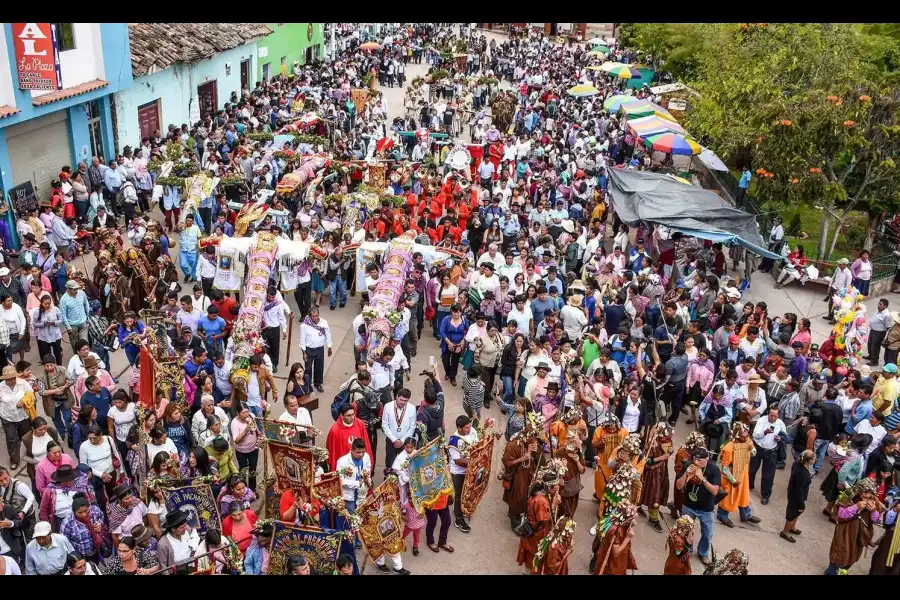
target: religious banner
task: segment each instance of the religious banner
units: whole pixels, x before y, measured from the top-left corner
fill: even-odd
[[[434,505],[442,495],[453,493],[453,487],[447,464],[447,456],[443,446],[443,439],[439,437],[430,442],[410,456],[408,460],[410,499],[412,506],[420,513]]]
[[[213,288],[224,291],[239,291],[241,288],[242,273],[238,273],[238,250],[217,248],[216,267],[216,271],[213,282]]]
[[[318,501],[324,505],[327,505],[338,500],[343,503],[343,492],[340,479],[340,475],[337,472],[333,471],[323,475],[318,482],[314,482],[312,494],[313,499]]]
[[[384,553],[395,554],[402,553],[405,548],[404,539],[402,534],[404,529],[404,520],[400,509],[398,484],[395,476],[390,476],[375,490],[357,510],[357,514],[362,520],[359,530],[361,540],[367,552],[375,561],[382,557]]]
[[[370,164],[368,168],[368,177],[369,177],[367,185],[372,188],[378,190],[383,190],[386,186],[386,166],[381,164]]]
[[[306,428],[290,423],[273,420],[263,419],[263,431],[266,439],[270,441],[285,443],[295,446],[310,446],[312,439],[306,435]]]
[[[356,109],[356,113],[359,114],[361,113],[368,99],[369,95],[369,89],[352,89],[351,92],[351,97],[354,105]]]
[[[475,511],[487,490],[491,472],[494,442],[495,436],[489,435],[465,449],[469,460],[466,470],[461,499],[461,510],[466,517],[470,517]]]
[[[309,499],[314,479],[316,465],[313,450],[309,448],[301,448],[278,442],[269,441],[267,444],[274,467],[276,483],[280,490],[302,490],[303,495]]]
[[[192,484],[169,488],[160,485],[167,511],[180,509],[188,514],[188,523],[192,528],[196,529],[201,536],[211,529],[221,531],[221,521],[216,501],[211,488],[208,484]]]
[[[269,564],[269,575],[287,575],[287,561],[290,556],[304,556],[309,561],[311,573],[321,575],[329,575],[333,574],[341,543],[342,533],[331,533],[317,527],[301,527],[291,526],[281,522],[276,522],[274,526],[275,530],[271,541]]]

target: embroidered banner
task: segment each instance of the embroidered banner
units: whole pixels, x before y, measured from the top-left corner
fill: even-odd
[[[219,248],[217,251],[217,258],[216,271],[213,284],[216,289],[227,291],[238,291],[241,287],[241,275],[238,271],[238,254],[236,250],[223,249]]]
[[[403,536],[404,522],[399,503],[399,490],[396,476],[390,476],[367,499],[357,510],[357,515],[363,520],[359,529],[361,540],[366,550],[373,560],[377,560],[382,557],[384,553],[395,554],[403,553],[405,546]]]
[[[197,484],[171,488],[161,487],[167,511],[178,509],[185,511],[188,515],[188,524],[202,535],[210,528],[221,532],[221,522],[217,505],[210,486],[206,484]]]
[[[387,184],[386,181],[386,166],[382,164],[370,164],[368,168],[368,173],[369,179],[367,185],[378,190],[383,190]]]
[[[475,511],[487,490],[491,473],[494,439],[494,435],[489,435],[467,448],[469,461],[466,470],[461,500],[461,510],[466,517],[470,517]]]
[[[274,467],[277,486],[281,490],[302,490],[303,495],[309,499],[314,480],[315,468],[315,460],[312,450],[308,448],[301,448],[278,442],[269,441],[267,444]]]
[[[277,442],[288,444],[294,446],[308,446],[315,440],[306,435],[306,429],[302,427],[289,423],[273,420],[263,419],[263,426],[264,435],[267,440]]]
[[[336,499],[343,501],[343,493],[340,480],[340,476],[337,472],[333,471],[323,475],[318,482],[314,482],[312,495],[314,499],[325,505]]]
[[[452,482],[448,469],[446,454],[442,444],[443,439],[438,437],[427,444],[409,457],[408,462],[410,497],[410,501],[417,512],[423,513],[425,509],[431,507],[443,494],[453,494]]]
[[[269,575],[285,575],[287,571],[287,565],[288,557],[299,555],[306,557],[310,565],[310,572],[321,575],[328,575],[333,574],[341,543],[342,535],[338,533],[329,533],[318,527],[295,527],[277,521],[270,548]]]

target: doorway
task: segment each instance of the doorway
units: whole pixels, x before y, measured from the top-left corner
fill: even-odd
[[[241,61],[240,66],[240,80],[242,89],[249,89],[250,75],[250,60],[246,59]]]
[[[201,119],[208,115],[215,115],[218,106],[217,91],[217,82],[214,80],[198,86],[198,97]]]
[[[141,138],[149,138],[153,136],[154,132],[160,129],[159,99],[138,107],[138,118]],[[94,155],[100,156],[99,153]]]

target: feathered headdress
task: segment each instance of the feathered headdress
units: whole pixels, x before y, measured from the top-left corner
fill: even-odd
[[[749,557],[743,552],[737,549],[731,549],[722,559],[716,560],[714,559],[704,572],[704,575],[746,575],[749,562]]]

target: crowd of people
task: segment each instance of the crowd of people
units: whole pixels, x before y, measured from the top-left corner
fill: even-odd
[[[751,504],[769,504],[778,470],[790,468],[783,541],[795,542],[814,476],[831,465],[820,486],[835,528],[827,573],[844,572],[860,560],[878,524],[885,528],[869,570],[896,574],[897,459],[900,430],[896,357],[900,346],[900,316],[883,300],[871,324],[887,347],[883,369],[840,369],[833,337],[817,346],[806,318],[770,315],[765,302],[742,304],[740,282],[726,272],[725,248],[655,225],[628,226],[610,207],[606,181],[611,168],[672,173],[672,160],[652,155],[603,101],[617,92],[651,99],[648,87],[624,91],[624,82],[588,68],[590,45],[554,42],[539,34],[490,43],[473,30],[460,39],[450,27],[422,24],[403,27],[376,53],[351,42],[335,62],[294,67],[293,74],[235,92],[222,110],[126,147],[121,157],[61,169],[58,191],[38,214],[17,215],[22,248],[0,271],[0,412],[11,468],[0,468],[0,574],[166,574],[198,571],[268,573],[272,525],[259,516],[257,488],[262,416],[297,425],[301,433],[314,422],[305,404],[324,387],[324,362],[332,353],[331,329],[319,311],[326,289],[330,311],[344,309],[348,295],[373,293],[383,270],[378,260],[366,265],[365,289],[354,289],[356,262],[344,247],[364,241],[387,241],[413,230],[418,243],[450,250],[460,258],[429,263],[416,251],[397,310],[401,318],[386,349],[370,360],[364,314],[352,321],[357,372],[337,390],[325,444],[330,456],[316,473],[339,472],[345,506],[353,512],[383,475],[375,467],[383,432],[385,473],[399,477],[405,532],[417,557],[423,526],[429,551],[452,553],[450,525],[467,535],[472,526],[461,510],[468,447],[503,413],[502,486],[512,532],[521,538],[515,561],[533,574],[567,574],[583,477],[592,474],[597,520],[586,525],[594,536],[592,574],[624,574],[639,568],[631,549],[639,515],[657,532],[667,531],[665,574],[691,574],[694,555],[710,574],[747,574],[749,558],[738,548],[716,558],[710,551],[715,527],[759,523]],[[240,300],[213,287],[216,251],[204,239],[235,235],[235,204],[274,188],[299,163],[250,136],[277,131],[292,120],[298,96],[323,116],[314,133],[333,138],[329,151],[336,162],[390,158],[384,194],[396,196],[348,225],[333,194],[346,194],[367,181],[353,168],[298,194],[277,194],[256,229],[322,246],[327,260],[307,259],[269,282],[262,326],[267,348],[252,358],[247,389],[232,386],[233,328]],[[405,67],[423,59],[453,84],[421,84],[423,127],[455,137],[463,130],[455,111],[448,122],[433,109],[440,86],[440,106],[453,112],[452,98],[472,105],[471,142],[484,150],[474,173],[445,164],[446,145],[429,136],[400,139],[396,132],[419,129],[413,115],[391,130],[385,98],[374,93],[359,112],[349,93],[377,76],[381,86],[404,85]],[[171,351],[184,367],[184,404],[166,394],[140,399],[139,352],[150,336],[147,308],[162,317]],[[454,492],[419,514],[408,499],[407,457],[439,435],[445,435]],[[226,180],[193,214],[181,215],[178,187],[167,184],[159,197],[148,164],[178,143],[184,146],[183,160]],[[185,510],[167,510],[158,484],[196,477],[210,478],[223,526],[200,535]],[[282,521],[344,528],[343,516],[286,491],[277,509]],[[462,76],[506,79],[514,85],[515,115],[502,131],[485,114],[492,83],[463,84]],[[294,286],[302,361],[292,365],[283,389],[274,377],[292,313],[281,293]],[[422,403],[407,385],[423,333],[440,343],[440,359],[426,369]],[[126,386],[109,372],[110,353],[122,348],[132,369]],[[445,384],[462,389],[464,415],[446,415]],[[469,50],[464,70],[439,52],[461,41]],[[408,574],[398,553],[374,563],[378,571]],[[94,251],[98,261],[91,278],[75,266],[76,256]],[[599,95],[575,99],[565,91],[583,82],[596,85]],[[292,555],[287,562],[290,574],[311,574],[307,558]],[[680,446],[672,440],[682,414],[692,428]],[[355,561],[342,553],[333,570],[352,575]],[[34,339],[42,361],[38,369],[23,359]],[[124,216],[130,253],[116,234]],[[634,59],[631,51],[613,48],[613,56]],[[877,366],[880,339],[868,351]],[[158,203],[165,222],[149,218]],[[405,157],[424,167],[405,171]],[[286,150],[316,151],[302,142]],[[396,136],[396,149],[378,142]]]

